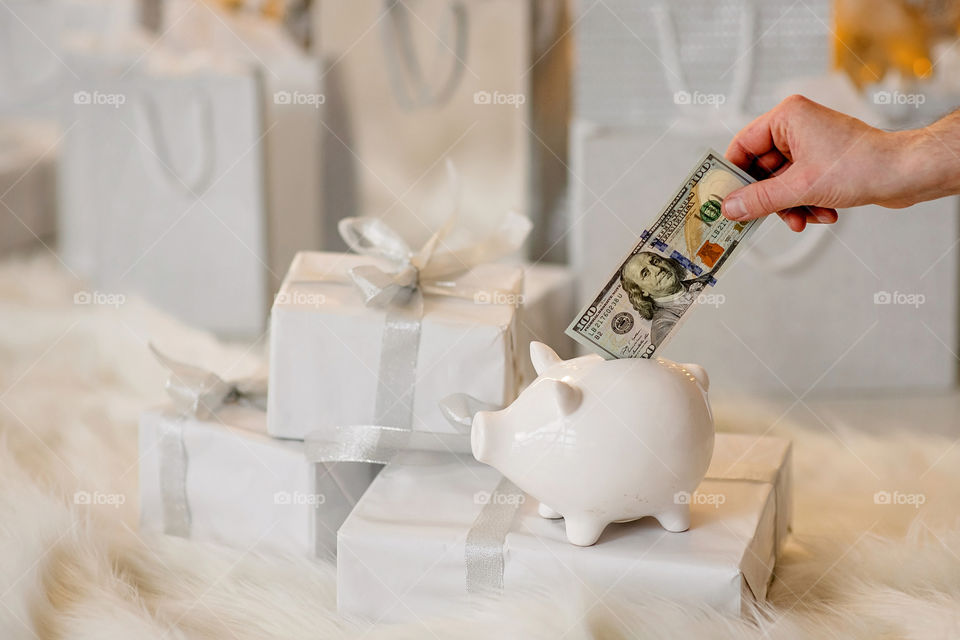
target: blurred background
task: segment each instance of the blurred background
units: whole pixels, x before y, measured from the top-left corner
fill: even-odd
[[[510,209],[528,215],[535,223],[523,260],[566,264],[577,277],[576,307],[590,300],[706,147],[723,151],[739,128],[789,94],[801,93],[881,128],[896,129],[925,125],[960,104],[960,3],[950,0],[116,0],[0,0],[0,250],[30,278],[32,261],[49,260],[74,287],[74,304],[108,308],[136,295],[185,322],[231,340],[263,341],[273,295],[296,250],[344,250],[335,226],[345,216],[384,217],[416,246],[447,217],[451,197],[444,164],[452,159],[460,178],[457,207],[462,228],[478,233],[494,228]],[[764,395],[802,402],[809,395],[950,391],[957,382],[958,213],[956,197],[898,210],[844,211],[838,224],[792,234],[776,218],[764,224],[715,292],[664,351],[665,357],[704,364],[719,393]]]

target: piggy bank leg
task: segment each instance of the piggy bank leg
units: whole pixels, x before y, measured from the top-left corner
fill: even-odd
[[[663,528],[670,532],[682,532],[688,530],[690,526],[690,519],[689,504],[676,504],[654,516]]]
[[[566,517],[565,521],[567,538],[570,543],[580,546],[589,546],[594,544],[599,538],[606,526],[607,522],[598,522],[595,518],[580,516],[578,517]]]
[[[549,519],[558,519],[563,517],[562,515],[542,502],[540,502],[538,508],[538,513],[541,517]]]

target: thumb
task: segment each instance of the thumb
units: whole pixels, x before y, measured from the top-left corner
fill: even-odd
[[[784,173],[743,187],[733,192],[723,199],[722,206],[722,212],[728,219],[741,221],[750,220],[796,206],[800,205],[800,190],[792,187],[789,180],[788,171]]]

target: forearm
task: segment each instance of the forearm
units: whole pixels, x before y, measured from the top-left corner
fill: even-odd
[[[889,173],[890,179],[882,185],[885,189],[878,196],[877,200],[888,206],[900,207],[951,195],[960,194],[960,111],[955,111],[926,127],[915,130],[887,133],[887,143],[893,147],[897,160]]]

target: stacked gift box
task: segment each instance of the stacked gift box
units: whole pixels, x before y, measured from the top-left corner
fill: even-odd
[[[497,262],[473,264],[477,257],[498,258],[518,251],[530,229],[527,218],[510,214],[498,231],[478,242],[463,241],[456,250],[414,253],[381,220],[364,218],[343,220],[344,241],[363,253],[300,252],[295,256],[273,305],[270,341],[270,387],[263,381],[224,382],[217,375],[157,354],[170,373],[168,385],[173,404],[145,413],[140,423],[142,522],[143,529],[223,542],[242,547],[257,546],[323,557],[333,555],[338,528],[381,467],[373,462],[325,458],[317,449],[330,444],[343,428],[366,426],[410,431],[405,447],[469,451],[469,440],[445,420],[438,405],[445,396],[463,391],[497,407],[509,403],[535,376],[517,344],[549,339],[565,355],[571,355],[572,344],[562,331],[573,310],[573,278],[569,269],[560,266]],[[390,283],[380,292],[398,299],[370,300],[360,276],[367,268],[388,279],[399,278],[419,256],[416,282]],[[434,244],[452,242],[437,234]],[[340,449],[350,443],[333,442]]]
[[[676,505],[690,505],[690,530],[671,534],[653,518],[610,524],[592,547],[570,544],[562,521],[540,517],[536,501],[519,490],[506,495],[504,475],[472,457],[470,414],[480,408],[504,408],[538,377],[528,352],[533,341],[546,343],[562,358],[573,358],[575,347],[563,331],[577,309],[577,283],[598,282],[590,270],[621,251],[600,241],[630,243],[640,232],[609,231],[601,215],[594,230],[573,225],[576,268],[524,262],[557,244],[550,216],[559,206],[563,184],[544,177],[565,164],[566,100],[541,94],[567,72],[567,48],[553,45],[572,17],[535,2],[424,3],[415,22],[403,3],[319,1],[309,51],[291,46],[278,25],[194,8],[192,1],[164,0],[162,42],[89,40],[73,43],[65,53],[80,77],[75,89],[91,101],[120,96],[108,110],[81,100],[68,105],[78,124],[66,138],[60,182],[62,247],[66,261],[104,288],[129,283],[188,322],[231,336],[260,335],[269,301],[269,379],[230,380],[156,353],[169,375],[170,404],[143,413],[140,424],[141,527],[143,531],[337,562],[339,608],[344,615],[387,621],[434,614],[477,593],[515,593],[532,586],[568,581],[634,598],[648,592],[739,614],[764,599],[790,523],[790,446],[780,439],[718,434],[711,464],[697,492],[675,494]],[[583,71],[597,86],[577,86],[581,121],[600,127],[614,102],[646,116],[664,111],[659,92],[638,92],[630,99],[604,92],[636,86],[609,75],[627,40],[599,41],[605,9],[583,19]],[[624,172],[593,158],[618,153],[590,146],[602,135],[574,128],[574,172],[588,193],[607,193],[602,181]],[[443,40],[437,77],[421,75],[409,54],[424,36]],[[659,188],[672,183],[673,167],[661,162],[661,178],[629,181]],[[455,160],[449,186],[434,168],[440,156]],[[436,215],[450,185],[458,215]],[[749,19],[729,11],[720,16],[733,34]],[[631,23],[647,19],[624,3],[611,3]],[[808,22],[790,19],[777,28],[800,32]],[[450,397],[466,399],[464,412],[452,411]],[[772,90],[767,67],[760,71],[763,92]],[[702,145],[705,132],[697,128],[687,138]],[[485,523],[503,524],[492,541]]]
[[[572,311],[573,275],[568,269],[497,261],[520,247],[530,227],[525,217],[513,215],[493,234],[475,241],[454,241],[443,228],[420,250],[414,251],[379,219],[347,219],[340,225],[345,242],[355,253],[301,252],[294,258],[272,309],[269,391],[263,381],[223,381],[214,374],[158,356],[171,373],[168,385],[174,404],[144,414],[140,424],[142,529],[255,549],[293,553],[338,562],[338,604],[342,614],[376,620],[399,620],[441,613],[453,603],[490,590],[510,594],[528,587],[573,579],[585,586],[616,584],[618,594],[654,593],[739,614],[764,599],[790,520],[790,443],[777,439],[722,434],[717,437],[713,461],[698,491],[674,498],[690,503],[691,527],[684,533],[668,533],[652,518],[609,525],[595,546],[581,547],[568,543],[562,522],[539,517],[535,501],[522,494],[504,502],[497,498],[503,475],[472,457],[468,432],[440,408],[452,394],[467,394],[486,408],[508,405],[534,377],[527,353],[531,340],[548,340],[567,358],[573,345],[560,338]],[[493,549],[472,544],[481,521],[495,516],[509,525]],[[498,556],[500,573],[478,572],[478,553]]]

